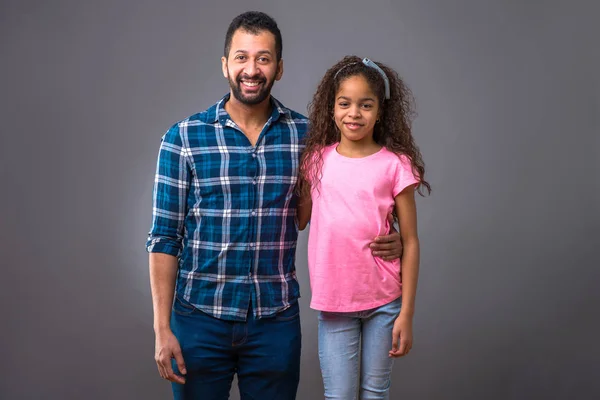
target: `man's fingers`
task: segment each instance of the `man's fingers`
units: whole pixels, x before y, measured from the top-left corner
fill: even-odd
[[[167,379],[167,373],[163,365],[162,360],[160,357],[155,357],[155,360],[159,374],[160,374],[161,378],[166,379]]]
[[[162,370],[161,376],[163,376],[163,378],[168,380],[174,382],[176,377],[173,371],[170,358],[163,355],[162,355],[157,362],[160,367]]]
[[[183,375],[187,374],[186,373],[186,368],[180,347],[173,352],[174,356],[179,372]]]
[[[370,246],[372,250],[381,251],[391,250],[395,249],[395,242],[373,242]]]
[[[394,242],[399,239],[399,234],[397,233],[394,233],[386,235],[382,235],[375,237],[374,242],[375,243],[379,244],[380,243],[385,243]]]
[[[165,369],[166,375],[166,379],[172,382],[183,384],[185,383],[185,378],[175,373],[174,373],[173,369],[171,365],[171,360],[163,360],[163,364]]]
[[[400,257],[400,253],[397,252],[397,250],[385,250],[381,251],[373,250],[372,252],[373,256],[379,257],[387,261],[396,259]]]
[[[169,365],[169,363],[165,363],[161,360],[159,365],[160,365],[161,372],[161,376],[163,379],[170,380],[170,375],[173,373],[171,369],[168,365]]]
[[[172,382],[180,384],[185,384],[185,377],[172,373],[167,379]]]
[[[388,256],[386,257],[393,256],[398,256],[398,254],[397,250],[393,249],[389,249],[391,250],[374,250],[372,251],[373,255],[379,256],[381,257]]]
[[[157,367],[159,374],[162,377],[160,378],[166,379],[166,371],[165,373],[164,369],[158,360],[156,360]]]
[[[395,235],[381,236],[376,238],[374,242],[370,246],[373,255],[381,258],[387,261],[394,260],[400,257],[401,253],[401,243],[398,239],[399,237],[396,233]]]

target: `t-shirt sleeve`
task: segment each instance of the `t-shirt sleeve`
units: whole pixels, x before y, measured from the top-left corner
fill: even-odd
[[[314,182],[313,181],[315,177],[313,175],[317,168],[319,161],[322,162],[322,158],[320,161],[318,156],[317,151],[313,151],[310,155],[309,153],[303,161],[304,163],[304,171],[305,175],[303,177],[309,185],[313,186]],[[323,151],[321,151],[321,155],[323,155]]]
[[[418,184],[420,181],[419,176],[414,174],[410,160],[406,155],[401,155],[396,163],[395,175],[394,179],[393,196],[395,197],[399,194],[406,188],[411,185]]]

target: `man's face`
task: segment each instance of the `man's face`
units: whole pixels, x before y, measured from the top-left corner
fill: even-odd
[[[236,100],[246,105],[256,105],[268,98],[273,84],[281,78],[283,71],[283,60],[277,62],[276,57],[275,36],[268,31],[261,31],[257,34],[250,33],[242,29],[238,29],[233,35],[229,54],[227,58],[222,57],[222,67],[224,76],[228,79],[232,94]]]

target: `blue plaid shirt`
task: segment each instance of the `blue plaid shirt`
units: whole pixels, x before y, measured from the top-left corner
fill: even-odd
[[[230,95],[226,96],[206,111],[192,116],[172,126],[162,138],[158,159],[153,198],[153,222],[146,246],[148,252],[166,253],[178,257],[179,265],[175,292],[204,312],[221,319],[242,321],[246,319],[250,304],[256,318],[271,316],[285,309],[299,298],[299,287],[295,270],[295,254],[298,232],[296,221],[297,199],[294,192],[307,123],[306,117],[286,108],[273,97],[271,115],[254,147],[223,108]]]

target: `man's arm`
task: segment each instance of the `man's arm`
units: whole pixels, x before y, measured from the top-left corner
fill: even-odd
[[[297,214],[297,220],[300,231],[304,230],[309,222],[311,217],[312,207],[312,199],[310,194],[306,194],[298,199]]]
[[[186,380],[181,376],[174,374],[170,360],[175,357],[180,373],[185,375],[185,367],[178,341],[170,329],[170,318],[175,289],[175,284],[178,266],[177,258],[182,250],[182,243],[185,217],[187,213],[187,197],[189,192],[191,172],[177,124],[163,136],[159,153],[153,195],[153,222],[146,246],[149,253],[150,280],[154,314],[155,346],[155,358],[160,375],[164,378],[174,382],[182,383]]]
[[[391,213],[388,217],[390,225],[390,234],[376,237],[370,245],[373,255],[381,258],[387,261],[397,259],[401,257],[403,252],[403,244],[401,235],[394,227],[394,218]]]
[[[170,330],[170,317],[174,295],[175,283],[178,265],[176,257],[162,253],[149,253],[149,260],[150,279],[154,318],[154,323],[153,325],[155,332]]]
[[[174,373],[171,364],[171,358],[175,358],[179,370],[184,376],[186,373],[185,366],[180,346],[176,338],[170,328],[170,316],[174,297],[175,283],[178,267],[177,258],[171,255],[162,253],[150,253],[149,257],[150,279],[154,317],[155,347],[155,359],[160,375],[164,378],[177,383],[185,383],[185,378]]]

